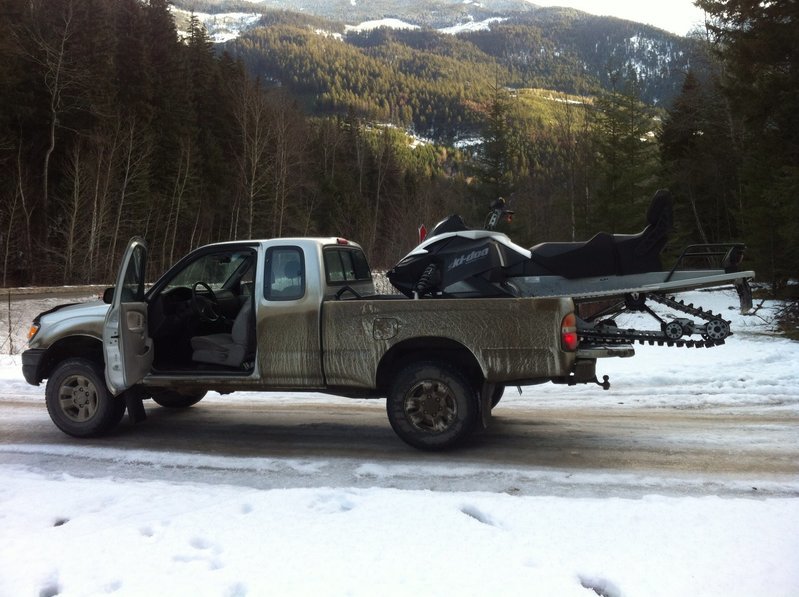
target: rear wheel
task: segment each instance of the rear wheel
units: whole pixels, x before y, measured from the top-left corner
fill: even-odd
[[[45,393],[48,412],[54,424],[66,434],[77,437],[90,437],[104,434],[116,427],[125,413],[125,401],[120,397],[113,397],[106,387],[103,368],[96,362],[80,358],[66,360],[58,365],[48,379]]]
[[[206,395],[206,391],[199,391],[182,393],[178,391],[158,388],[153,388],[148,391],[152,400],[162,407],[173,408],[187,408],[199,402]]]
[[[476,389],[459,370],[448,365],[430,362],[409,365],[397,375],[387,399],[387,412],[390,424],[399,437],[409,445],[426,450],[440,450],[452,447],[463,441],[474,431],[478,418],[478,398]]]

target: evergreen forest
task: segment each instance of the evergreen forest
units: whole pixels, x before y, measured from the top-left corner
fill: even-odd
[[[679,63],[662,57],[674,47],[646,46],[655,69],[650,72],[611,59],[614,52],[588,40],[585,24],[570,13],[544,28],[514,21],[455,37],[426,29],[335,35],[336,26],[314,17],[281,12],[265,16],[260,26],[232,42],[215,46],[196,17],[178,27],[167,0],[5,0],[0,17],[0,286],[111,283],[128,238],[142,235],[150,245],[150,274],[153,278],[194,247],[222,240],[284,236],[343,236],[363,244],[375,269],[389,267],[416,244],[417,227],[459,212],[471,226],[480,227],[489,203],[499,196],[512,198],[516,217],[504,230],[522,246],[549,240],[585,240],[597,232],[633,233],[643,228],[649,199],[656,189],[667,186],[674,192],[676,225],[668,250],[672,253],[691,242],[744,241],[748,246],[746,265],[775,290],[799,276],[799,82],[797,78],[798,1],[696,0],[708,15],[708,30],[690,40],[691,59]],[[660,68],[665,87],[653,86],[652,73]]]

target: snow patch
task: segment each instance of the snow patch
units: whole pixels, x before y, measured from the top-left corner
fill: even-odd
[[[363,22],[357,25],[345,25],[345,32],[360,32],[369,31],[385,27],[386,28],[402,30],[414,30],[420,27],[395,18],[385,18],[378,20],[372,20]]]
[[[493,17],[480,21],[474,21],[472,17],[470,17],[471,20],[453,26],[437,29],[441,33],[455,35],[462,33],[485,30],[489,30],[491,25],[491,24],[501,22],[508,20],[507,18],[499,17]]]
[[[323,29],[316,28],[312,30],[318,35],[328,38],[332,38],[341,41],[343,40],[343,35],[340,33],[328,31]]]
[[[246,30],[256,25],[260,20],[262,15],[258,13],[235,12],[221,13],[209,13],[193,12],[194,16],[199,20],[206,30],[210,39],[214,43],[223,43],[237,38]],[[193,13],[184,10],[175,8],[170,5],[170,10],[187,18]],[[177,35],[182,39],[186,39],[189,35],[188,31],[179,30]]]

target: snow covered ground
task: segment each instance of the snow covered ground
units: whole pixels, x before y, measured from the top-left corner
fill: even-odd
[[[407,465],[364,461],[358,470],[375,485],[353,487],[346,476],[322,475],[325,484],[266,489],[215,483],[214,467],[239,470],[245,475],[278,475],[281,468],[291,468],[308,479],[335,465],[330,459],[266,459],[155,452],[130,456],[111,446],[86,449],[84,474],[75,476],[11,459],[18,451],[81,458],[81,443],[65,437],[61,444],[0,444],[0,596],[37,595],[409,595],[523,595],[627,596],[687,595],[796,596],[799,592],[799,501],[796,497],[746,498],[703,493],[699,484],[681,495],[654,489],[648,496],[582,497],[547,495],[545,481],[558,471],[526,471],[530,475],[540,474],[545,487],[534,495],[498,493],[489,480],[483,492],[430,491],[423,475],[415,489],[392,489],[392,475],[407,474]],[[799,412],[799,344],[774,335],[769,305],[752,318],[736,314],[734,292],[694,293],[687,299],[731,318],[735,334],[722,348],[673,350],[638,346],[635,358],[602,362],[598,372],[610,375],[613,388],[534,386],[519,394],[510,387],[500,406],[512,413],[541,407],[572,408],[693,409],[706,413],[767,414],[795,418]],[[5,402],[42,402],[43,389],[26,385],[21,377],[18,356],[1,356],[0,361],[0,414]],[[490,468],[456,465],[439,473],[443,477],[491,475]],[[338,398],[284,394],[269,400],[336,404]],[[141,478],[121,473],[133,458],[146,460],[150,474]],[[176,472],[183,466],[208,470],[207,482],[188,481]],[[799,477],[783,481],[780,495],[799,496]],[[99,458],[114,463],[120,473],[93,462]],[[211,394],[209,403],[223,399]]]

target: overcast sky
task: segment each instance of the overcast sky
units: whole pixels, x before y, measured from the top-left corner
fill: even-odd
[[[532,3],[541,6],[567,6],[598,15],[609,15],[630,20],[647,23],[683,36],[696,25],[703,23],[703,12],[693,5],[693,0],[528,0]]]

